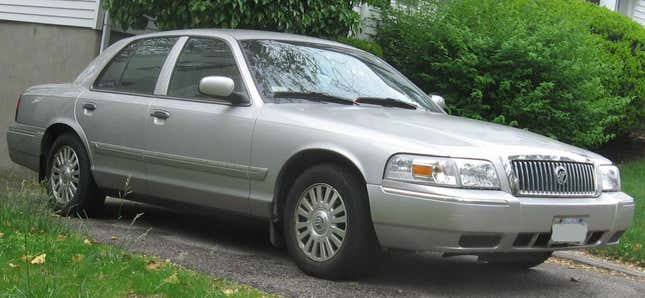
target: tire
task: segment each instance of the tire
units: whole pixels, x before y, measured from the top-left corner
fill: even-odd
[[[321,164],[308,169],[298,177],[289,192],[283,213],[283,231],[288,252],[302,271],[310,275],[331,280],[354,279],[364,276],[372,267],[377,264],[379,249],[370,215],[369,204],[364,182],[348,169],[334,164]],[[325,197],[325,192],[330,191],[326,201],[327,210],[323,204],[317,207],[313,202],[311,194],[312,189],[315,197],[320,188],[320,197]],[[307,208],[303,200],[310,202],[310,212],[299,213],[298,217],[294,216],[299,208]],[[344,237],[338,245],[339,234],[338,230],[345,231]],[[301,233],[302,239],[302,247],[296,233]],[[315,239],[323,239],[322,244],[316,245]],[[334,189],[340,197],[340,202],[333,194]],[[343,211],[335,212],[344,208],[344,223],[342,221]],[[296,221],[298,221],[299,230],[296,229]],[[312,244],[305,245],[310,239]],[[324,241],[324,235],[330,241]],[[302,215],[309,214],[309,218]]]
[[[47,155],[47,163],[46,174],[44,180],[52,207],[57,214],[65,216],[74,215],[78,215],[83,217],[97,215],[102,209],[105,200],[105,196],[101,194],[92,177],[90,163],[87,152],[84,146],[76,135],[69,133],[65,133],[58,137],[54,142]]]
[[[552,254],[552,252],[540,252],[536,253],[500,253],[480,255],[478,259],[480,261],[496,267],[501,267],[516,270],[526,270],[544,263]]]

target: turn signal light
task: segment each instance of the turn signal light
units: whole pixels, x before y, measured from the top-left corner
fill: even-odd
[[[21,101],[21,97],[20,95],[17,101],[15,115],[14,121],[15,120],[17,123],[18,119],[18,114]]]
[[[412,169],[413,174],[416,176],[421,176],[428,177],[432,175],[433,170],[432,166],[429,165],[413,164]]]

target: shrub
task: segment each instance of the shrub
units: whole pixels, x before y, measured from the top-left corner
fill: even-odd
[[[379,28],[378,41],[384,50],[385,58],[426,91],[439,92],[447,98],[449,113],[521,127],[571,143],[590,148],[598,146],[631,129],[643,119],[643,97],[645,90],[645,57],[643,53],[645,29],[621,15],[582,1],[553,0],[549,1],[511,0],[488,1],[465,0],[461,1],[421,1],[417,10],[387,10]]]
[[[339,38],[338,41],[344,43],[373,54],[379,57],[383,58],[383,51],[379,44],[375,42],[367,40],[360,39],[354,38]]]
[[[160,30],[188,28],[240,28],[290,32],[318,36],[330,37],[345,36],[359,24],[359,14],[353,10],[354,5],[362,1],[346,0],[314,0],[308,1],[286,0],[265,1],[247,0],[192,0],[178,1],[156,0],[107,0],[106,5],[114,22],[125,29],[132,27],[138,29],[145,28],[151,19]]]

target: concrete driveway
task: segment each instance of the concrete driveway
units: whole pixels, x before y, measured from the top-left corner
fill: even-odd
[[[381,265],[367,279],[350,282],[332,282],[309,277],[300,272],[284,250],[273,248],[268,241],[268,233],[263,225],[209,215],[197,215],[185,212],[169,210],[142,204],[109,199],[106,215],[102,218],[78,221],[79,227],[89,233],[95,240],[120,246],[130,250],[171,259],[175,263],[218,277],[250,285],[268,292],[291,297],[393,297],[475,296],[570,297],[641,297],[645,290],[645,280],[550,261],[527,272],[507,272],[478,264],[473,257],[442,258],[435,254],[388,253],[379,261]],[[136,222],[132,225],[132,218],[141,213]]]

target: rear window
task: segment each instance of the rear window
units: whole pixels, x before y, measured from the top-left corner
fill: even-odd
[[[167,56],[178,38],[174,37],[167,38],[160,38],[146,39],[133,42],[120,51],[105,68],[94,83],[94,89],[109,90],[132,93],[153,94],[159,74]]]

